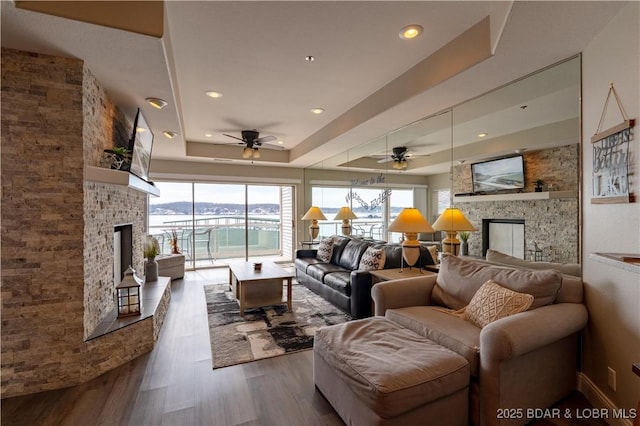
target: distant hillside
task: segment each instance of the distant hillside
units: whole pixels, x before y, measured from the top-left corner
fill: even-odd
[[[211,214],[215,215],[228,214],[239,214],[244,212],[244,204],[221,203],[199,202],[195,202],[193,214],[202,215]],[[149,205],[149,214],[154,215],[166,215],[171,214],[184,215],[188,215],[192,214],[192,203],[184,201],[173,202]],[[273,203],[257,203],[248,205],[249,212],[254,212],[259,211],[265,214],[278,214],[280,211],[280,205]]]

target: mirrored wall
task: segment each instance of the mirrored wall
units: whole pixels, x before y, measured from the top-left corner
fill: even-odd
[[[438,215],[438,206],[454,204],[466,214],[477,229],[469,239],[470,256],[483,257],[489,240],[488,229],[513,220],[524,222],[522,236],[509,247],[501,245],[502,250],[517,257],[556,262],[579,263],[579,224],[580,57],[573,57],[466,102],[420,120],[319,162],[305,171],[307,192],[304,198],[327,209],[324,234],[339,233],[339,221],[333,221],[334,211],[343,205],[349,205],[358,217],[354,222],[354,233],[390,241],[397,240],[399,235],[386,233],[386,227],[400,209],[410,203],[421,210],[432,223]],[[475,175],[477,182],[486,179],[485,186],[474,185],[474,169],[481,169],[477,164],[491,160],[521,156],[522,178],[517,185],[494,170],[495,176]],[[541,189],[536,190],[536,181],[542,181]],[[362,230],[355,230],[360,221]]]

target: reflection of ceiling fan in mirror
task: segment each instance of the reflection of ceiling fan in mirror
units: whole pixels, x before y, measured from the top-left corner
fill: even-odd
[[[249,159],[249,158],[258,159],[261,157],[259,150],[259,148],[282,150],[283,146],[268,144],[278,139],[274,136],[269,135],[261,137],[259,133],[255,128],[251,130],[242,130],[241,133],[242,138],[228,134],[222,134],[225,136],[239,140],[238,145],[244,145],[242,153],[242,158]]]
[[[407,169],[409,160],[412,155],[407,147],[393,147],[391,155],[386,155],[382,158],[377,161],[379,163],[384,163],[388,162],[393,161],[393,168],[399,170],[403,170]],[[374,158],[381,157],[379,156],[374,156]]]

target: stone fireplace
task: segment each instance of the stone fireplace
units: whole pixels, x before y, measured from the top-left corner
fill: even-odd
[[[2,203],[1,218],[3,242],[1,249],[2,265],[2,398],[71,386],[87,381],[152,349],[163,315],[141,320],[126,327],[91,339],[87,339],[115,308],[114,259],[114,229],[124,224],[131,225],[128,262],[137,270],[142,270],[146,217],[147,194],[129,185],[97,178],[91,170],[129,174],[97,168],[102,151],[127,141],[131,124],[114,104],[82,61],[2,48],[2,148],[1,167]],[[163,300],[162,306],[165,311],[169,300]]]
[[[566,263],[579,263],[580,242],[579,235],[578,164],[578,144],[524,153],[526,189],[521,193],[465,196],[454,197],[455,204],[479,230],[483,230],[483,224],[485,220],[506,222],[516,220],[523,222],[524,252],[520,249],[520,242],[515,256],[526,258],[538,248],[542,251],[537,260]],[[472,189],[470,163],[454,166],[454,193],[469,193]],[[473,256],[484,256],[487,249],[483,232],[472,232],[469,241],[469,254]],[[555,187],[553,192],[536,193],[533,188],[535,179],[541,179]]]

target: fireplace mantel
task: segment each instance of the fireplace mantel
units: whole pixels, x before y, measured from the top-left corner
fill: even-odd
[[[109,184],[126,186],[135,190],[155,196],[160,196],[160,191],[156,186],[126,171],[115,170],[91,166],[85,166],[85,180]]]
[[[548,199],[576,198],[576,193],[573,191],[551,191],[549,192],[529,192],[502,194],[480,195],[458,196],[454,196],[454,202],[458,203],[469,202],[487,202],[504,201],[527,200],[550,200]]]

